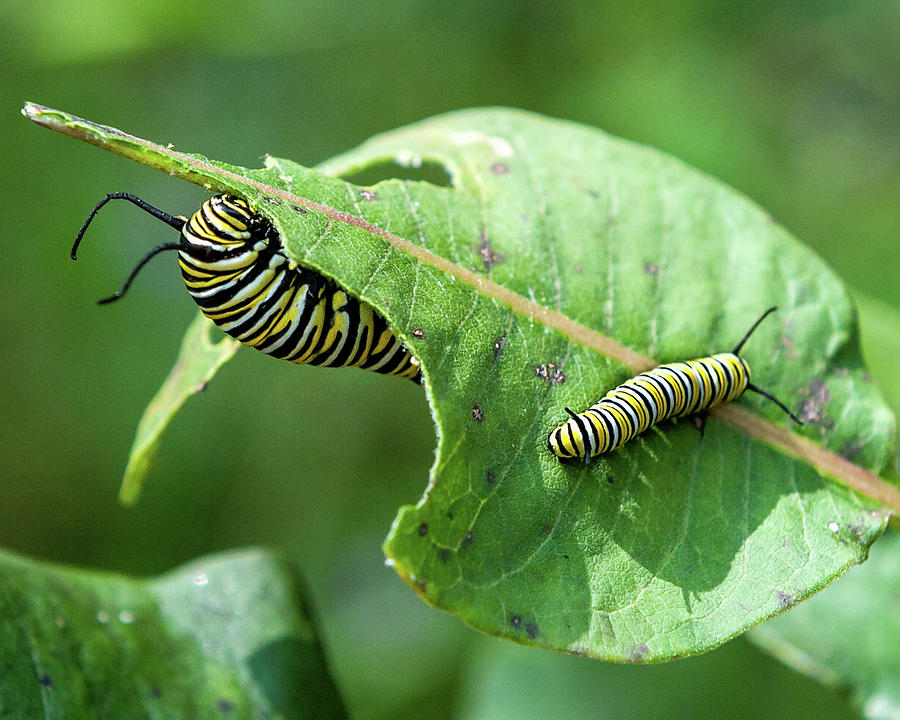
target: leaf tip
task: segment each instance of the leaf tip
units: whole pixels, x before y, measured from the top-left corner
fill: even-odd
[[[67,117],[61,111],[26,100],[21,110],[21,114],[30,120],[40,125],[51,128],[60,123],[60,119]]]
[[[133,507],[136,505],[140,492],[139,486],[135,483],[127,478],[122,481],[118,495],[118,500],[119,504],[125,507]]]
[[[32,120],[36,120],[46,109],[45,107],[37,104],[30,101],[26,101],[21,110],[22,115]]]
[[[118,495],[118,501],[122,506],[129,507],[134,507],[137,503],[142,489],[143,483],[149,464],[146,454],[133,453],[124,472]]]

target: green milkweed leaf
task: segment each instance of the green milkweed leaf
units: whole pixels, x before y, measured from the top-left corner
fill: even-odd
[[[262,551],[249,550],[202,558],[161,577],[143,580],[29,561],[5,552],[0,553],[0,664],[0,701],[4,712],[25,718],[178,718],[341,718],[347,715],[327,670],[313,623],[292,568],[286,562]]]
[[[438,436],[438,453],[425,494],[417,505],[401,508],[384,546],[391,565],[424,600],[487,632],[526,643],[620,661],[659,661],[706,650],[804,599],[863,558],[887,522],[883,504],[900,509],[900,492],[877,478],[892,456],[893,418],[861,364],[852,307],[833,272],[744,197],[662,153],[577,125],[506,109],[460,111],[387,133],[315,170],[271,157],[261,170],[247,170],[180,153],[45,107],[28,105],[25,114],[43,124],[217,191],[240,194],[276,224],[291,258],[320,270],[381,311],[421,361]],[[785,401],[810,423],[794,429],[774,405],[749,395],[715,410],[702,438],[690,422],[666,423],[588,466],[563,466],[546,450],[547,433],[566,419],[564,407],[582,410],[642,367],[731,349],[764,308],[779,305],[778,318],[763,324],[742,352],[754,371],[754,381]]]
[[[130,505],[135,503],[160,441],[163,432],[174,415],[189,397],[202,391],[221,365],[228,361],[240,347],[240,343],[227,336],[214,342],[208,336],[214,325],[203,316],[198,314],[187,330],[175,364],[155,397],[146,408],[140,421],[130,453],[119,496],[122,503]]]
[[[862,567],[853,569],[821,595],[749,633],[749,638],[795,669],[826,684],[848,689],[866,718],[880,720],[900,716],[900,613],[897,608],[900,595],[900,534],[891,530],[873,551],[869,562]]]

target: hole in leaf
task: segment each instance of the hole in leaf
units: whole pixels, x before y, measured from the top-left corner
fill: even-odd
[[[341,179],[356,185],[371,186],[383,181],[393,179],[425,182],[442,187],[452,187],[451,177],[444,165],[438,162],[426,160],[415,166],[402,165],[391,159],[373,164],[346,175],[342,175]]]

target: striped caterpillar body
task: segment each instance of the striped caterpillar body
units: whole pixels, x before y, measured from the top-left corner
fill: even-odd
[[[98,210],[111,199],[126,199],[181,232],[180,241],[157,246],[138,263],[119,292],[99,302],[108,303],[123,296],[142,267],[159,252],[177,250],[184,284],[204,315],[235,339],[270,355],[295,363],[335,367],[356,367],[410,379],[418,383],[421,379],[419,364],[385,320],[372,306],[353,297],[336,283],[312,269],[296,265],[284,253],[280,237],[269,220],[253,211],[242,198],[220,194],[206,201],[189,220],[173,217],[128,193],[112,193],[92,210],[77,237],[71,253],[74,260],[82,236]]]
[[[798,424],[804,424],[772,395],[750,383],[750,368],[738,354],[744,344],[763,319],[777,309],[772,306],[757,320],[733,351],[694,360],[664,364],[633,377],[609,392],[599,401],[584,412],[577,414],[566,408],[571,418],[551,432],[548,438],[548,447],[563,463],[581,459],[586,465],[597,455],[613,451],[652,426],[665,420],[702,412],[719,404],[732,401],[748,389],[772,400]]]

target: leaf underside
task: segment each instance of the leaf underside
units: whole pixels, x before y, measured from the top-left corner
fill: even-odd
[[[211,341],[209,334],[215,328],[204,316],[198,315],[187,330],[175,364],[157,394],[144,411],[130,453],[119,495],[121,503],[128,505],[135,503],[164,431],[176,413],[190,396],[202,391],[221,365],[228,361],[241,345],[228,336]]]
[[[795,432],[868,471],[881,472],[892,455],[893,419],[860,361],[853,310],[835,274],[761,210],[731,189],[657,151],[585,127],[513,110],[489,109],[450,113],[375,138],[316,170],[268,157],[265,169],[248,170],[140,145],[142,141],[59,114],[63,131],[211,188],[241,195],[276,224],[290,256],[327,274],[383,312],[422,363],[439,442],[426,493],[417,505],[401,508],[384,546],[391,565],[423,599],[486,632],[526,643],[618,661],[651,662],[702,652],[804,599],[864,557],[887,519],[882,505],[823,475],[804,454],[748,435],[720,417],[711,417],[701,437],[690,421],[665,423],[588,466],[563,466],[546,449],[547,434],[566,419],[564,407],[582,410],[634,373],[628,354],[604,351],[592,338],[599,332],[640,356],[665,363],[730,350],[764,308],[778,304],[779,312],[759,328],[743,351],[756,383],[777,396],[809,423]],[[778,408],[748,393],[737,404],[776,425],[789,424]],[[392,177],[399,168],[442,168],[449,186]],[[368,177],[365,189],[340,179]]]

